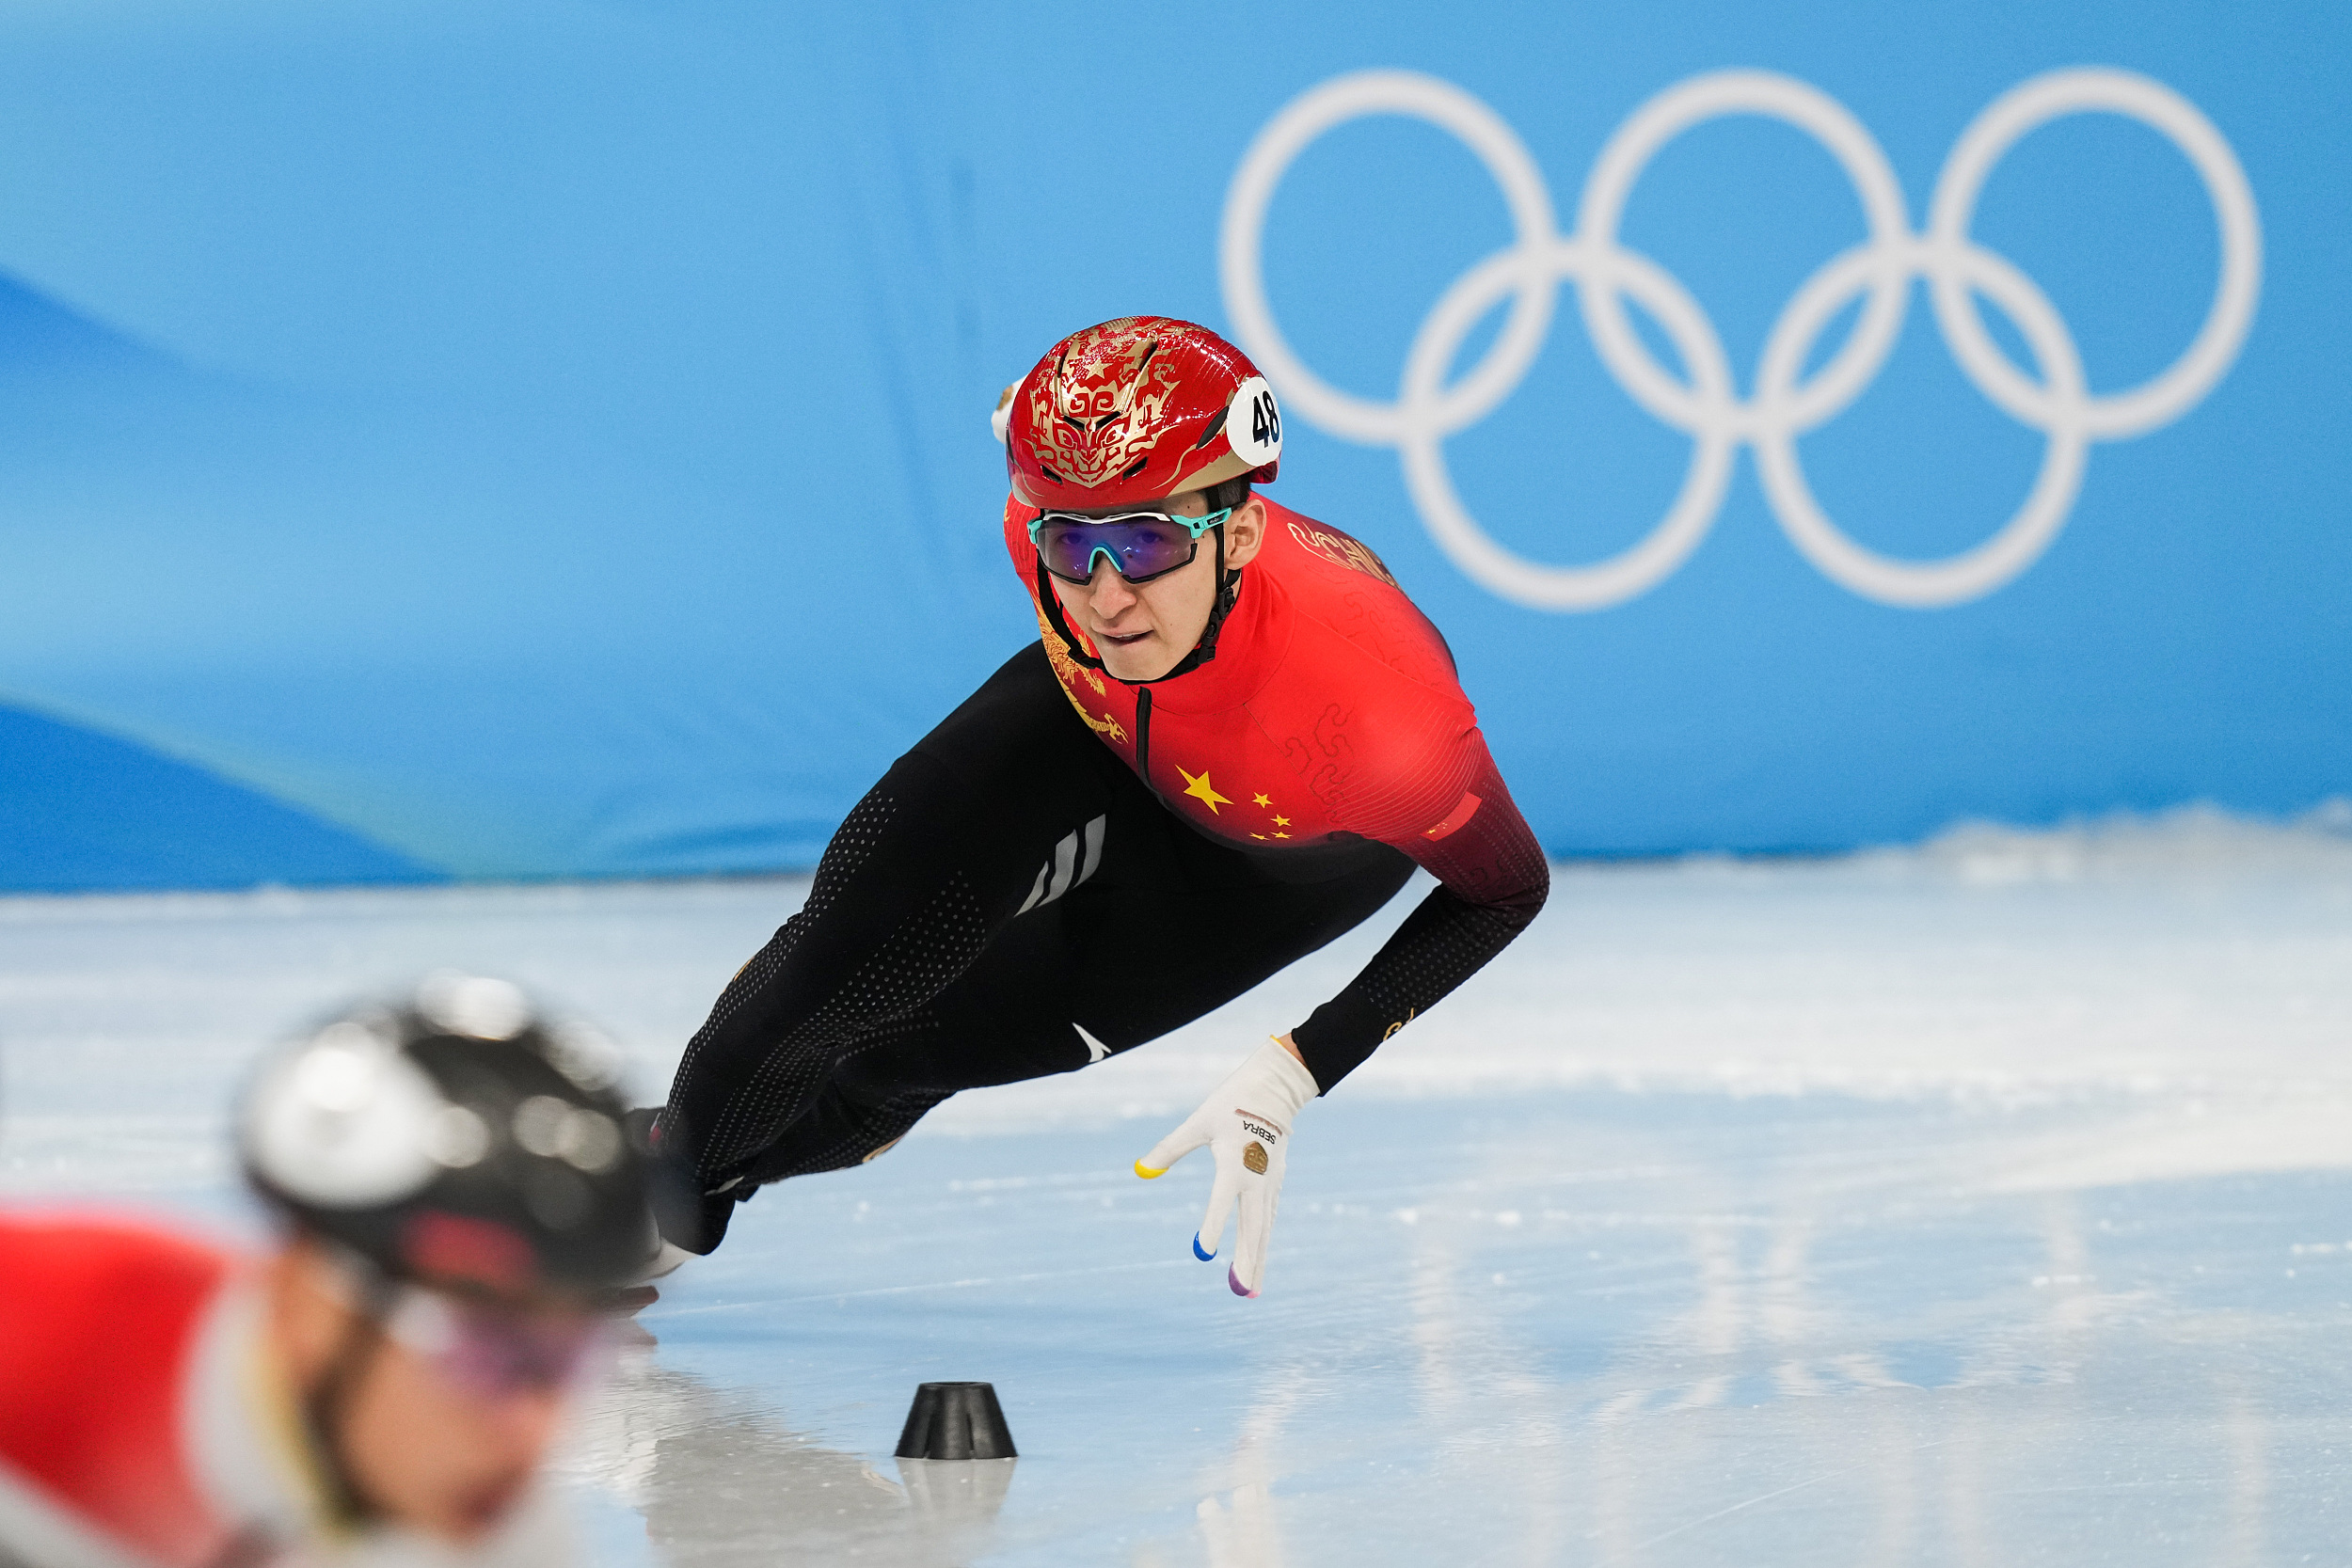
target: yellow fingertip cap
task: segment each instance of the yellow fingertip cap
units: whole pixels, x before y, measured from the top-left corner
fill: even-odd
[[[1152,1180],[1164,1175],[1167,1167],[1153,1168],[1148,1166],[1139,1159],[1134,1165],[1135,1173],[1140,1178],[1147,1180]]]

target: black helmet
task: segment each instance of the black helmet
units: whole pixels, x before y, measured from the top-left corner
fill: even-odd
[[[407,1000],[363,1006],[341,1015],[265,1064],[248,1088],[237,1120],[240,1160],[254,1189],[295,1226],[361,1255],[387,1277],[413,1279],[505,1296],[595,1292],[629,1281],[656,1250],[644,1161],[622,1132],[618,1053],[580,1024],[542,1022],[517,988],[500,980],[443,973],[425,979]]]

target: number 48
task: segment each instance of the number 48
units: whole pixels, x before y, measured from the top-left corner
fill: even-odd
[[[1262,391],[1252,402],[1252,437],[1254,445],[1264,446],[1279,441],[1280,436],[1279,413],[1271,391]]]

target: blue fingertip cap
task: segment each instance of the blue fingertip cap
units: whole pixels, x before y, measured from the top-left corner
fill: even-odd
[[[1214,1259],[1216,1253],[1202,1249],[1200,1237],[1197,1231],[1192,1243],[1192,1249],[1197,1259],[1202,1261],[1210,1261]]]

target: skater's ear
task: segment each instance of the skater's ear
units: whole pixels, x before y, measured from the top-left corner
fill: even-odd
[[[284,1372],[296,1387],[308,1391],[347,1340],[354,1313],[335,1259],[314,1239],[294,1236],[263,1264],[262,1278],[272,1341]]]
[[[1259,551],[1263,543],[1267,518],[1264,502],[1252,493],[1239,504],[1226,524],[1226,563],[1229,569],[1238,569],[1248,564]]]

